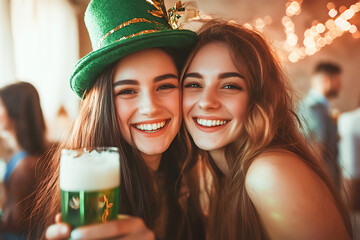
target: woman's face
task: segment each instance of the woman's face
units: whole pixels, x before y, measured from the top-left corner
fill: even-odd
[[[220,149],[236,140],[241,134],[243,121],[247,114],[249,97],[247,88],[243,73],[236,68],[230,55],[229,49],[225,43],[217,42],[212,42],[202,47],[196,54],[190,64],[186,73],[182,84],[183,90],[183,113],[185,124],[196,145],[201,149],[210,151]]]
[[[11,121],[8,115],[6,108],[3,103],[1,99],[0,100],[0,130],[9,130],[11,125]]]
[[[113,79],[113,91],[118,119],[122,135],[128,143],[138,148],[143,155],[158,155],[164,152],[169,146],[178,132],[181,121],[180,104],[180,94],[177,68],[172,58],[166,53],[159,49],[148,49],[134,53],[123,58],[118,62]]]

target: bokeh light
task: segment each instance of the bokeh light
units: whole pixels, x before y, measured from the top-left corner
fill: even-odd
[[[316,30],[318,33],[322,33],[326,30],[325,26],[321,23],[319,23],[318,25],[317,23]]]
[[[335,8],[335,4],[333,2],[329,2],[328,4],[327,2],[327,6],[328,10],[330,10]]]
[[[287,5],[288,5],[286,9],[286,12],[287,16],[299,15],[298,14],[300,13],[301,9],[301,5],[296,1],[291,1],[293,2],[288,2]]]
[[[349,32],[353,38],[358,39],[360,38],[360,33],[356,24],[350,21],[360,10],[360,1],[348,7],[344,6],[340,6],[338,10],[333,2],[328,2],[326,6],[328,10],[329,18],[323,22],[316,19],[312,20],[310,25],[303,33],[304,38],[302,42],[301,41],[296,33],[296,27],[292,19],[293,15],[297,15],[301,12],[302,0],[292,0],[286,2],[286,14],[282,17],[281,21],[284,27],[284,31],[286,38],[279,43],[280,47],[280,57],[285,58],[294,63],[308,56],[313,55],[327,45],[332,44],[335,39],[343,35],[344,33]],[[262,31],[266,26],[271,24],[273,20],[270,16],[265,16],[267,17],[255,19],[253,23],[258,30]],[[252,27],[249,23],[246,27]]]
[[[297,35],[293,34],[289,34],[287,38],[287,41],[290,46],[295,46],[297,44],[298,40],[298,39]]]
[[[337,10],[333,8],[334,9],[330,9],[328,13],[330,17],[334,18],[337,14]]]
[[[296,52],[292,52],[291,54],[290,52],[289,58],[288,56],[289,61],[293,62],[293,63],[298,61],[299,60],[299,56]]]
[[[351,25],[349,29],[350,34],[351,33],[355,33],[357,31],[357,27],[355,25]]]

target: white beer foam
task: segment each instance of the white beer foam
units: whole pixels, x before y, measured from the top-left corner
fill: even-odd
[[[114,188],[120,186],[120,169],[119,154],[116,152],[99,152],[95,150],[77,157],[76,152],[72,152],[68,150],[63,150],[60,163],[60,189],[67,191],[95,191]]]

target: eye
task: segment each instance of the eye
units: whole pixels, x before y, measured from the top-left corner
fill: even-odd
[[[230,83],[226,84],[222,87],[225,89],[229,89],[242,90],[243,88],[236,84],[235,84]]]
[[[136,93],[134,89],[124,89],[115,94],[118,95],[126,95],[135,94]]]
[[[197,83],[187,83],[189,84],[185,84],[184,87],[185,88],[201,88],[201,85]]]
[[[178,87],[172,84],[163,84],[159,86],[157,90],[164,90],[176,88]]]

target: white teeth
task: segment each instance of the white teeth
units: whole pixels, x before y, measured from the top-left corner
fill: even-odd
[[[209,120],[197,118],[196,121],[199,125],[210,127],[211,126],[220,126],[225,124],[228,122],[225,120]]]
[[[164,127],[166,123],[166,121],[161,121],[161,122],[150,124],[139,124],[135,125],[137,129],[144,131],[154,131]]]

